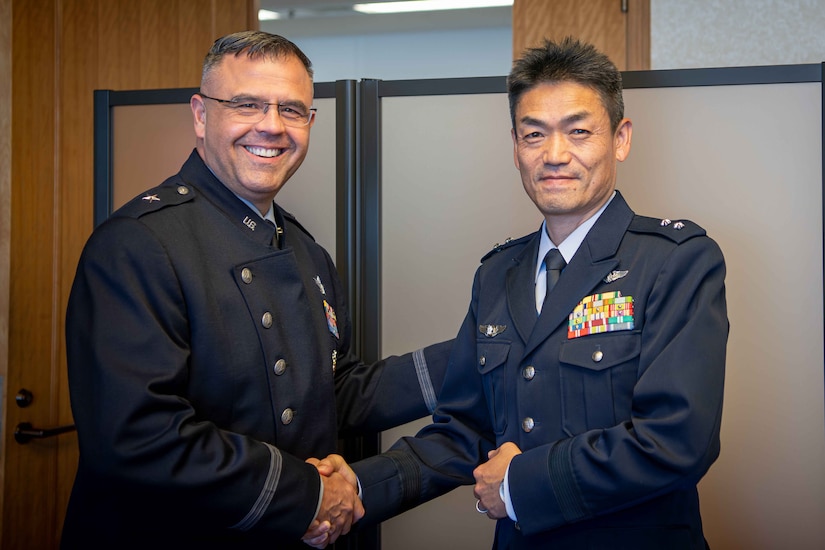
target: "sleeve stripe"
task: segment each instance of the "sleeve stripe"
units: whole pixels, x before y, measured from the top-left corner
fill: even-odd
[[[422,348],[413,352],[413,359],[418,379],[425,402],[430,413],[434,412],[437,402],[436,394],[433,388],[426,361],[425,355]]]
[[[256,501],[245,517],[239,522],[230,528],[244,531],[248,531],[258,522],[273,499],[277,486],[279,482],[282,468],[282,457],[279,450],[271,445],[264,443],[270,452],[270,468],[263,487]]]

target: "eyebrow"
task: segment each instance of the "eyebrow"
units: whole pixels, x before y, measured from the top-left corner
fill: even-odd
[[[560,120],[562,125],[567,125],[585,120],[591,117],[593,114],[588,111],[580,111],[566,116]],[[522,124],[527,125],[543,127],[547,127],[549,125],[543,120],[529,116],[525,116],[519,120]]]

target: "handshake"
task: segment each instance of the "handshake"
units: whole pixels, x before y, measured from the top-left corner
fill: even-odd
[[[329,543],[334,543],[340,535],[349,533],[352,525],[364,516],[364,508],[358,495],[358,481],[356,475],[340,455],[332,454],[322,460],[315,458],[309,458],[306,462],[315,466],[321,475],[321,480],[323,484],[323,495],[315,518],[302,538],[303,543],[315,548],[325,548]]]

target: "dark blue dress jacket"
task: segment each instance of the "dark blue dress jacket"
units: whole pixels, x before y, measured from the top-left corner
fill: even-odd
[[[343,288],[331,258],[292,217],[277,208],[283,234],[278,244],[274,229],[219,182],[194,151],[178,174],[126,204],[93,232],[82,254],[69,301],[66,328],[71,406],[78,430],[80,459],[62,538],[63,548],[284,548],[298,543],[315,514],[321,485],[317,470],[303,460],[336,452],[339,432],[358,433],[381,430],[431,413],[449,355],[449,342],[366,366],[352,353],[352,331]]]
[[[684,220],[667,221],[636,216],[618,193],[587,235],[550,294],[539,317],[535,309],[534,278],[539,232],[509,243],[485,257],[474,278],[471,306],[458,335],[433,423],[413,438],[403,438],[387,454],[354,464],[363,486],[367,523],[387,518],[462,484],[474,484],[472,470],[486,459],[488,451],[512,441],[524,452],[510,462],[509,484],[518,524],[508,519],[498,521],[495,548],[610,549],[692,549],[705,548],[696,485],[718,455],[728,323],[724,290],[725,265],[721,251],[699,226]],[[620,330],[605,332],[571,331],[571,313],[592,307],[592,301],[621,295],[633,310],[607,312]]]

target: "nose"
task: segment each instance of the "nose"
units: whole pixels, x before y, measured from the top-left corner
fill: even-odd
[[[263,117],[255,126],[259,131],[271,133],[279,133],[285,131],[285,126],[281,118],[277,105],[267,105]]]
[[[545,164],[552,165],[563,165],[570,162],[571,156],[566,136],[560,135],[556,133],[552,133],[546,137],[542,152],[542,159]]]

